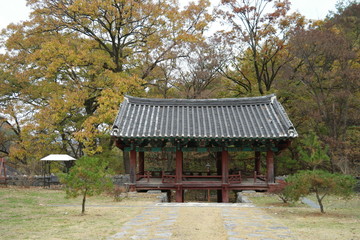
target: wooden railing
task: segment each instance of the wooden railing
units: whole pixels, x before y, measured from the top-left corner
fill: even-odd
[[[257,182],[257,178],[258,179],[265,181],[266,181],[266,176],[262,174],[258,174],[257,171],[254,171],[254,176],[253,174],[254,182],[255,183]]]
[[[176,175],[174,175],[166,174],[163,170],[162,175],[162,183],[175,183],[176,181]]]
[[[219,180],[223,177],[220,175],[183,175],[183,178],[190,181],[193,179],[204,179],[202,180],[200,181],[202,182],[213,182],[217,180],[215,179],[219,179]]]
[[[145,178],[149,183],[151,178],[161,178],[162,183],[176,183],[176,175],[171,171],[146,171],[144,172],[140,172],[136,174],[136,179],[137,181],[143,178]],[[203,179],[202,183],[203,182],[212,182],[217,179],[221,179],[223,175],[219,175],[215,172],[205,172],[197,171],[193,172],[185,171],[181,179],[190,181],[193,179]],[[239,170],[238,174],[229,174],[228,179],[228,183],[242,183],[242,178],[253,178],[254,184],[259,180],[266,181],[266,176],[262,174],[258,174],[255,170],[252,176],[243,176]]]
[[[160,170],[153,170],[148,172],[152,173],[151,174],[152,178],[162,178],[162,172],[164,171]]]
[[[147,180],[147,182],[149,182],[151,177],[152,176],[150,171],[146,171],[144,172],[140,172],[136,174],[136,179],[137,181],[143,178],[146,178]]]
[[[241,173],[239,170],[238,174],[233,175],[229,175],[228,180],[229,178],[229,183],[241,183],[242,179],[241,178]]]

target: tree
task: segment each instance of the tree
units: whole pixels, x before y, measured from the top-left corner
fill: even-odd
[[[341,159],[340,160],[340,164],[337,166],[341,167],[341,172],[345,173],[346,174],[351,174],[355,176],[359,176],[360,172],[360,144],[359,146],[360,138],[360,126],[352,126],[354,127],[349,127],[349,128],[346,134],[346,139],[343,143],[343,154]]]
[[[215,82],[220,79],[219,71],[225,61],[224,62],[225,57],[216,48],[217,40],[212,38],[212,41],[206,42],[201,42],[189,44],[189,56],[183,59],[178,65],[175,78],[176,82],[175,86],[179,91],[181,96],[192,99],[197,98],[210,98],[217,89]]]
[[[150,75],[161,63],[175,59],[182,56],[182,45],[187,42],[195,42],[202,39],[204,30],[212,17],[207,13],[208,1],[202,0],[197,4],[193,3],[180,10],[176,1],[171,0],[151,1],[115,0],[93,1],[79,0],[75,1],[63,0],[29,0],[28,4],[33,10],[30,21],[17,25],[11,25],[2,33],[1,37],[6,53],[0,55],[0,108],[5,111],[13,110],[8,118],[11,123],[18,121],[19,133],[28,135],[19,136],[18,148],[22,154],[27,154],[26,141],[30,141],[33,136],[55,146],[63,152],[79,158],[85,154],[92,155],[103,151],[109,144],[102,144],[101,139],[108,137],[113,119],[125,94],[141,96],[146,94],[145,88]],[[18,155],[12,159],[26,158],[25,155]],[[23,127],[30,131],[22,131]]]
[[[112,189],[113,185],[111,177],[111,171],[107,169],[108,165],[106,161],[100,159],[95,157],[82,157],[76,161],[75,166],[71,168],[68,174],[61,175],[61,182],[65,185],[66,197],[71,198],[75,198],[82,195],[82,214],[86,213],[85,212],[85,205],[87,196],[98,195],[105,191]]]
[[[281,91],[291,95],[294,100],[290,107],[298,118],[298,124],[306,131],[313,129],[323,142],[330,146],[329,153],[332,166],[334,171],[337,166],[341,169],[343,169],[341,157],[345,155],[342,149],[342,143],[346,138],[347,129],[352,125],[358,125],[359,93],[360,87],[359,82],[357,77],[360,69],[357,62],[358,54],[352,47],[351,42],[345,38],[346,34],[341,34],[337,28],[329,28],[321,24],[305,31],[301,30],[294,34],[289,44],[289,50],[294,57],[293,62],[284,68],[284,83],[281,87]],[[304,104],[297,104],[300,102]]]
[[[250,83],[253,79],[256,81],[258,90],[261,95],[270,90],[273,83],[284,64],[291,60],[285,50],[287,41],[292,31],[296,29],[301,29],[305,24],[304,17],[297,13],[287,15],[290,8],[290,2],[286,0],[275,1],[269,0],[222,0],[222,7],[217,11],[232,27],[230,34],[232,39],[240,40],[244,44],[237,49],[237,54],[232,62],[233,67],[241,77],[241,81],[237,80],[234,82],[241,82],[248,91],[252,89]],[[244,62],[250,70],[243,68]],[[273,1],[273,11],[269,6]]]
[[[12,126],[6,119],[0,116],[0,157],[9,155],[9,150],[12,143],[16,138],[14,137],[16,136]]]
[[[336,195],[345,198],[350,197],[353,192],[356,181],[356,179],[349,175],[345,175],[326,172],[327,171],[317,170],[312,171],[308,170],[306,171],[301,171],[293,175],[289,176],[286,180],[288,185],[285,187],[286,193],[292,200],[296,201],[300,198],[308,195],[314,193],[319,204],[321,213],[324,213],[323,199],[328,195]]]
[[[317,135],[315,133],[311,132],[311,133],[307,134],[301,139],[300,140],[300,144],[298,147],[299,156],[301,161],[305,162],[312,170],[314,170],[319,166],[323,165],[329,162],[330,158],[327,154],[328,150],[328,146],[323,146]]]
[[[286,181],[281,179],[276,181],[277,184],[270,188],[268,192],[277,195],[283,202],[284,203],[288,203],[289,199],[288,189],[286,189],[286,188],[288,184]]]
[[[351,43],[353,50],[359,50],[360,48],[360,4],[358,0],[346,0],[348,1],[343,0],[338,2],[336,6],[337,11],[330,14],[328,21],[326,25],[330,27],[335,27],[341,30],[341,31],[345,36]]]

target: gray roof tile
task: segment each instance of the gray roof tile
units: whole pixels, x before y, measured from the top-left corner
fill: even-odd
[[[268,95],[268,96],[245,98],[205,99],[158,99],[138,98],[126,96],[114,123],[111,135],[116,137],[127,138],[235,138],[248,139],[259,138],[263,139],[292,138],[299,136],[281,104],[277,100],[275,95]]]

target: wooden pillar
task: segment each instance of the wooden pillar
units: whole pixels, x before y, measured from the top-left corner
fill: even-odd
[[[254,172],[255,170],[257,174],[260,174],[261,165],[261,161],[260,156],[261,156],[260,152],[256,151],[255,154],[255,161]]]
[[[183,166],[183,152],[181,150],[177,150],[176,153],[176,183],[180,183],[182,182]]]
[[[183,166],[183,152],[180,150],[176,150],[176,183],[177,187],[176,192],[176,202],[183,202],[184,198],[182,184]]]
[[[139,170],[140,174],[145,174],[144,159],[144,152],[139,152],[139,157],[138,155],[139,161]]]
[[[131,150],[130,153],[130,188],[129,190],[133,192],[134,190],[135,192],[136,176],[136,152],[135,150]]]
[[[228,203],[229,201],[229,191],[228,186],[223,186],[222,193],[222,202],[224,203]]]
[[[269,150],[270,151],[267,151],[266,159],[267,171],[267,182],[269,183],[273,183],[275,182],[274,169],[274,155],[273,151]]]
[[[229,188],[228,190],[229,182],[228,178],[229,176],[229,156],[228,151],[223,150],[221,154],[222,162],[222,202],[226,203],[229,202]]]
[[[176,202],[184,202],[184,194],[183,189],[181,185],[179,185],[176,190],[176,194],[175,198]]]
[[[216,161],[217,175],[221,176],[222,174],[222,152],[217,152],[216,155]],[[222,202],[222,190],[217,190],[217,202]]]
[[[223,150],[221,154],[222,158],[222,183],[228,183],[229,170],[228,151]]]

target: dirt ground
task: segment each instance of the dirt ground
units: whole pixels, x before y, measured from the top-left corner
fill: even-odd
[[[157,196],[139,193],[130,195],[121,202],[114,202],[111,196],[99,196],[88,198],[86,215],[80,215],[81,205],[81,199],[65,199],[63,191],[54,190],[13,188],[0,188],[0,201],[1,205],[0,214],[0,239],[45,239],[75,239],[130,239],[135,236],[139,239],[155,239],[188,240],[192,239],[209,240],[241,239],[256,240],[269,238],[278,239],[339,240],[345,239],[360,240],[359,226],[360,218],[360,200],[359,195],[346,201],[330,196],[326,199],[326,214],[321,214],[315,210],[301,204],[293,205],[285,205],[280,203],[276,196],[261,194],[249,196],[257,207],[245,207],[235,206],[215,207],[205,206],[199,207],[192,205],[178,207],[175,203],[159,205]],[[126,235],[120,235],[126,231]],[[116,234],[120,236],[112,238]]]
[[[179,214],[176,224],[176,228],[174,229],[172,239],[177,240],[191,240],[195,239],[218,240],[225,240],[227,235],[227,234],[223,226],[223,220],[221,215],[220,208],[214,208],[202,207],[198,208],[194,207],[190,208],[182,208]]]

